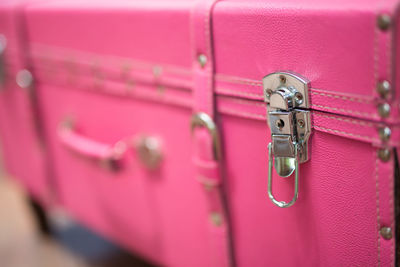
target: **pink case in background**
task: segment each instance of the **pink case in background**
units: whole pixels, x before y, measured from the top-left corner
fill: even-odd
[[[49,156],[46,166],[52,169],[51,183],[56,185],[54,193],[62,205],[81,222],[155,263],[167,266],[352,266],[395,266],[395,150],[400,144],[398,47],[399,43],[398,10],[396,1],[315,1],[189,1],[80,1],[54,0],[26,4],[22,11],[26,34],[25,52],[36,82],[35,90]],[[292,72],[309,80],[308,99],[311,128],[308,161],[299,165],[299,196],[293,207],[279,208],[268,198],[268,145],[271,141],[271,124],[267,123],[268,116],[262,80],[265,76],[279,71]],[[0,105],[5,158],[16,162],[24,157],[10,148],[15,133],[34,134],[33,129],[15,130],[4,114],[14,108]],[[294,177],[283,179],[274,170],[272,190],[276,199],[288,201],[293,197]],[[19,172],[28,171],[38,187],[42,175],[32,171],[34,167],[10,162],[9,167],[19,177]],[[143,140],[155,140],[154,150],[142,150]],[[38,142],[30,138],[24,147],[33,154]],[[156,166],[149,166],[149,155],[158,156]],[[19,106],[16,112],[31,114]],[[10,86],[6,90],[23,92]]]

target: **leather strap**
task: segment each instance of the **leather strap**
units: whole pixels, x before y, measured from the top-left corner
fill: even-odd
[[[227,267],[233,265],[230,237],[227,207],[224,195],[220,163],[220,159],[216,159],[213,149],[212,137],[207,129],[203,128],[196,128],[193,134],[194,142],[194,151],[193,162],[196,168],[197,179],[204,188],[204,193],[207,197],[209,212],[209,218],[206,218],[208,226],[209,251],[211,266],[220,267]],[[195,113],[201,112],[205,113],[215,121],[214,77],[213,55],[212,42],[212,11],[215,4],[218,0],[205,0],[198,1],[192,11],[192,15],[193,61],[194,85],[193,92]]]

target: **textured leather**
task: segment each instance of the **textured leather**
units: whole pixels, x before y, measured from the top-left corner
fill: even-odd
[[[250,1],[234,0],[199,3],[195,1],[134,1],[130,0],[102,1],[55,0],[29,4],[24,10],[29,55],[38,85],[37,90],[43,115],[46,137],[52,157],[48,164],[54,165],[54,178],[62,204],[77,218],[92,228],[150,260],[165,266],[358,266],[394,266],[394,239],[384,240],[379,232],[381,227],[390,226],[394,232],[393,197],[393,157],[387,163],[380,160],[376,151],[382,147],[400,147],[400,142],[398,57],[398,27],[381,32],[376,23],[377,15],[381,13],[397,16],[395,1],[370,1],[367,6],[362,0],[346,1]],[[280,210],[267,199],[267,145],[270,141],[270,133],[266,121],[266,107],[262,99],[261,79],[265,75],[278,70],[292,70],[311,80],[311,107],[313,132],[310,142],[310,160],[300,166],[299,199],[293,207]],[[162,143],[163,162],[158,170],[150,171],[140,164],[135,153],[126,153],[124,168],[117,172],[89,162],[69,151],[59,136],[58,125],[66,116],[72,116],[79,121],[79,134],[99,144],[113,144],[125,137],[145,134],[156,136]],[[213,158],[209,133],[201,127],[190,133],[190,120],[192,112],[207,112],[218,124],[224,149],[222,165]],[[293,193],[293,179],[283,179],[274,174],[273,192],[278,199],[290,199]],[[398,87],[387,101],[376,94],[376,83],[384,79]],[[388,119],[382,119],[377,112],[377,105],[386,101],[390,104],[392,111]],[[382,142],[377,129],[384,126],[391,127],[392,135],[388,142]],[[222,225],[215,227],[209,221],[210,213],[222,213]],[[198,53],[206,54],[208,61],[203,69],[197,62]],[[1,125],[6,145],[14,130]],[[3,114],[13,109],[5,99]],[[231,246],[236,261],[230,261]],[[10,123],[4,115],[0,122]],[[22,169],[16,160],[15,170]]]
[[[4,85],[0,87],[0,124],[1,148],[4,159],[5,168],[9,174],[19,180],[28,192],[44,205],[48,205],[51,200],[50,190],[51,184],[48,179],[48,174],[46,166],[46,159],[47,155],[44,146],[42,135],[38,126],[39,119],[35,104],[33,100],[34,95],[30,88],[23,89],[17,86],[16,81],[17,72],[29,66],[27,59],[26,48],[26,40],[22,30],[24,26],[22,18],[24,5],[26,1],[11,1],[8,0],[0,2],[0,33],[6,37],[7,43],[4,53],[4,67],[6,76]]]

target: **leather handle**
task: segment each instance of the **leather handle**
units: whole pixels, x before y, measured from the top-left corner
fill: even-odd
[[[108,144],[102,143],[87,137],[78,133],[75,129],[73,123],[69,120],[65,120],[59,125],[58,130],[58,136],[61,143],[70,150],[74,152],[87,158],[93,159],[102,163],[106,164],[106,166],[114,168],[118,166],[119,167],[122,165],[120,164],[127,149],[126,143],[124,141],[120,141],[114,144]]]

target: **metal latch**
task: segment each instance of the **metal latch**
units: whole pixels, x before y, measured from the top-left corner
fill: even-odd
[[[278,72],[267,75],[263,79],[264,98],[267,105],[267,113],[268,123],[271,130],[271,141],[268,146],[269,154],[268,189],[268,193],[269,197],[274,204],[282,208],[290,207],[297,201],[298,193],[299,163],[304,163],[309,159],[308,142],[311,132],[311,123],[309,107],[309,97],[308,93],[309,87],[309,82],[304,78],[296,74],[289,72]],[[295,173],[294,196],[290,202],[277,201],[272,193],[272,175],[273,163],[279,176],[284,177],[288,177]]]

